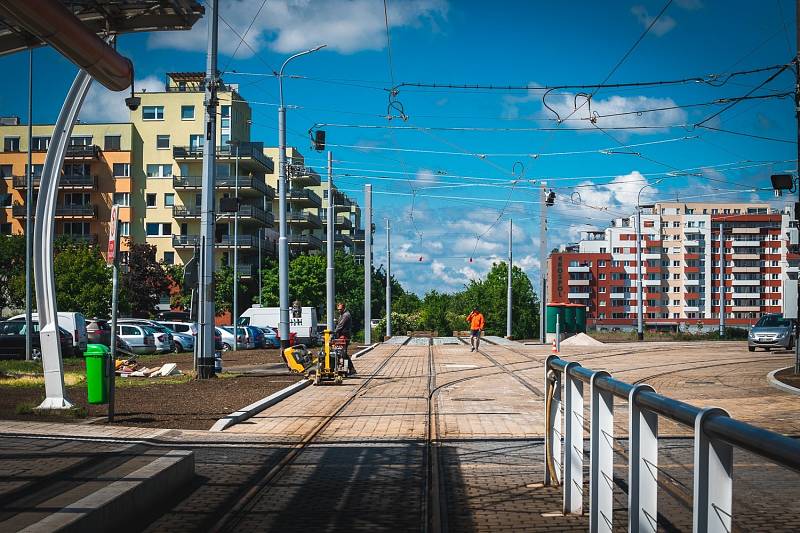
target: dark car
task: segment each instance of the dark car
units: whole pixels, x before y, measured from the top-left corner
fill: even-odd
[[[103,319],[93,318],[86,321],[86,326],[88,339],[88,343],[93,344],[101,344],[109,347],[111,343],[111,326],[109,321]]]
[[[24,320],[10,320],[5,322],[0,323],[0,359],[26,359],[26,324]],[[38,322],[33,321],[32,324],[33,328],[31,357],[34,359],[41,359],[41,348]],[[61,349],[62,355],[72,354],[73,344],[72,335],[64,329],[59,327]]]
[[[175,321],[188,322],[191,320],[189,312],[175,311],[164,311],[157,314],[157,320],[162,321]]]

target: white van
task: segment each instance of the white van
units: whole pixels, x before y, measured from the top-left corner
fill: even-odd
[[[312,307],[301,307],[299,317],[295,317],[291,308],[289,309],[290,317],[289,319],[290,331],[296,334],[296,342],[303,344],[316,344],[320,342],[320,338],[317,332],[317,317],[316,308]],[[247,325],[259,327],[269,327],[278,328],[280,320],[280,307],[262,307],[254,306],[244,311],[239,318],[239,325]]]
[[[81,357],[87,348],[88,338],[85,318],[81,313],[75,312],[58,312],[58,326],[68,331],[71,335],[73,339],[73,354],[64,354],[76,357]],[[21,314],[11,317],[11,320],[25,319],[25,314]],[[32,315],[32,320],[38,321],[38,313],[33,312]]]

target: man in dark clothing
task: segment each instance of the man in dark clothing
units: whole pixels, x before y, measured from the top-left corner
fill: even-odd
[[[333,339],[343,339],[345,343],[344,352],[349,364],[350,374],[356,374],[355,368],[348,353],[348,349],[349,341],[352,335],[352,318],[350,313],[343,302],[339,302],[337,305],[337,309],[339,313],[339,317],[337,321],[333,335]]]

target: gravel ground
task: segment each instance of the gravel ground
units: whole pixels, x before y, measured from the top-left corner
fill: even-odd
[[[794,375],[794,368],[787,368],[776,373],[775,376],[777,379],[785,384],[798,388],[800,388],[800,375]]]
[[[130,426],[208,430],[216,420],[299,380],[301,376],[287,374],[255,375],[239,375],[225,372],[221,377],[208,380],[195,380],[188,375],[154,379],[132,378],[117,378],[115,424]],[[0,418],[42,420],[43,414],[19,414],[19,406],[34,407],[44,399],[44,386],[0,386]],[[228,352],[223,355],[223,367],[255,367],[281,362],[277,349]],[[84,409],[87,416],[58,417],[59,421],[87,422],[94,417],[105,417],[107,413],[106,405],[88,405],[85,384],[67,388],[67,396],[77,406]],[[191,353],[158,355],[139,357],[140,362],[150,367],[170,362],[176,363],[181,371],[190,372],[193,366]],[[81,366],[72,362],[64,370],[81,371]]]

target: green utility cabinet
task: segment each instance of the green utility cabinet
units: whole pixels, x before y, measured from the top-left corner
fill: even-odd
[[[88,404],[104,404],[108,403],[109,363],[110,349],[104,345],[98,344],[88,344],[85,354]]]
[[[576,325],[575,333],[585,333],[587,329],[586,318],[587,313],[587,309],[585,305],[575,305],[575,327]]]
[[[546,305],[546,332],[556,334],[556,323],[558,321],[562,334],[565,330],[565,304],[557,303],[552,303]]]

